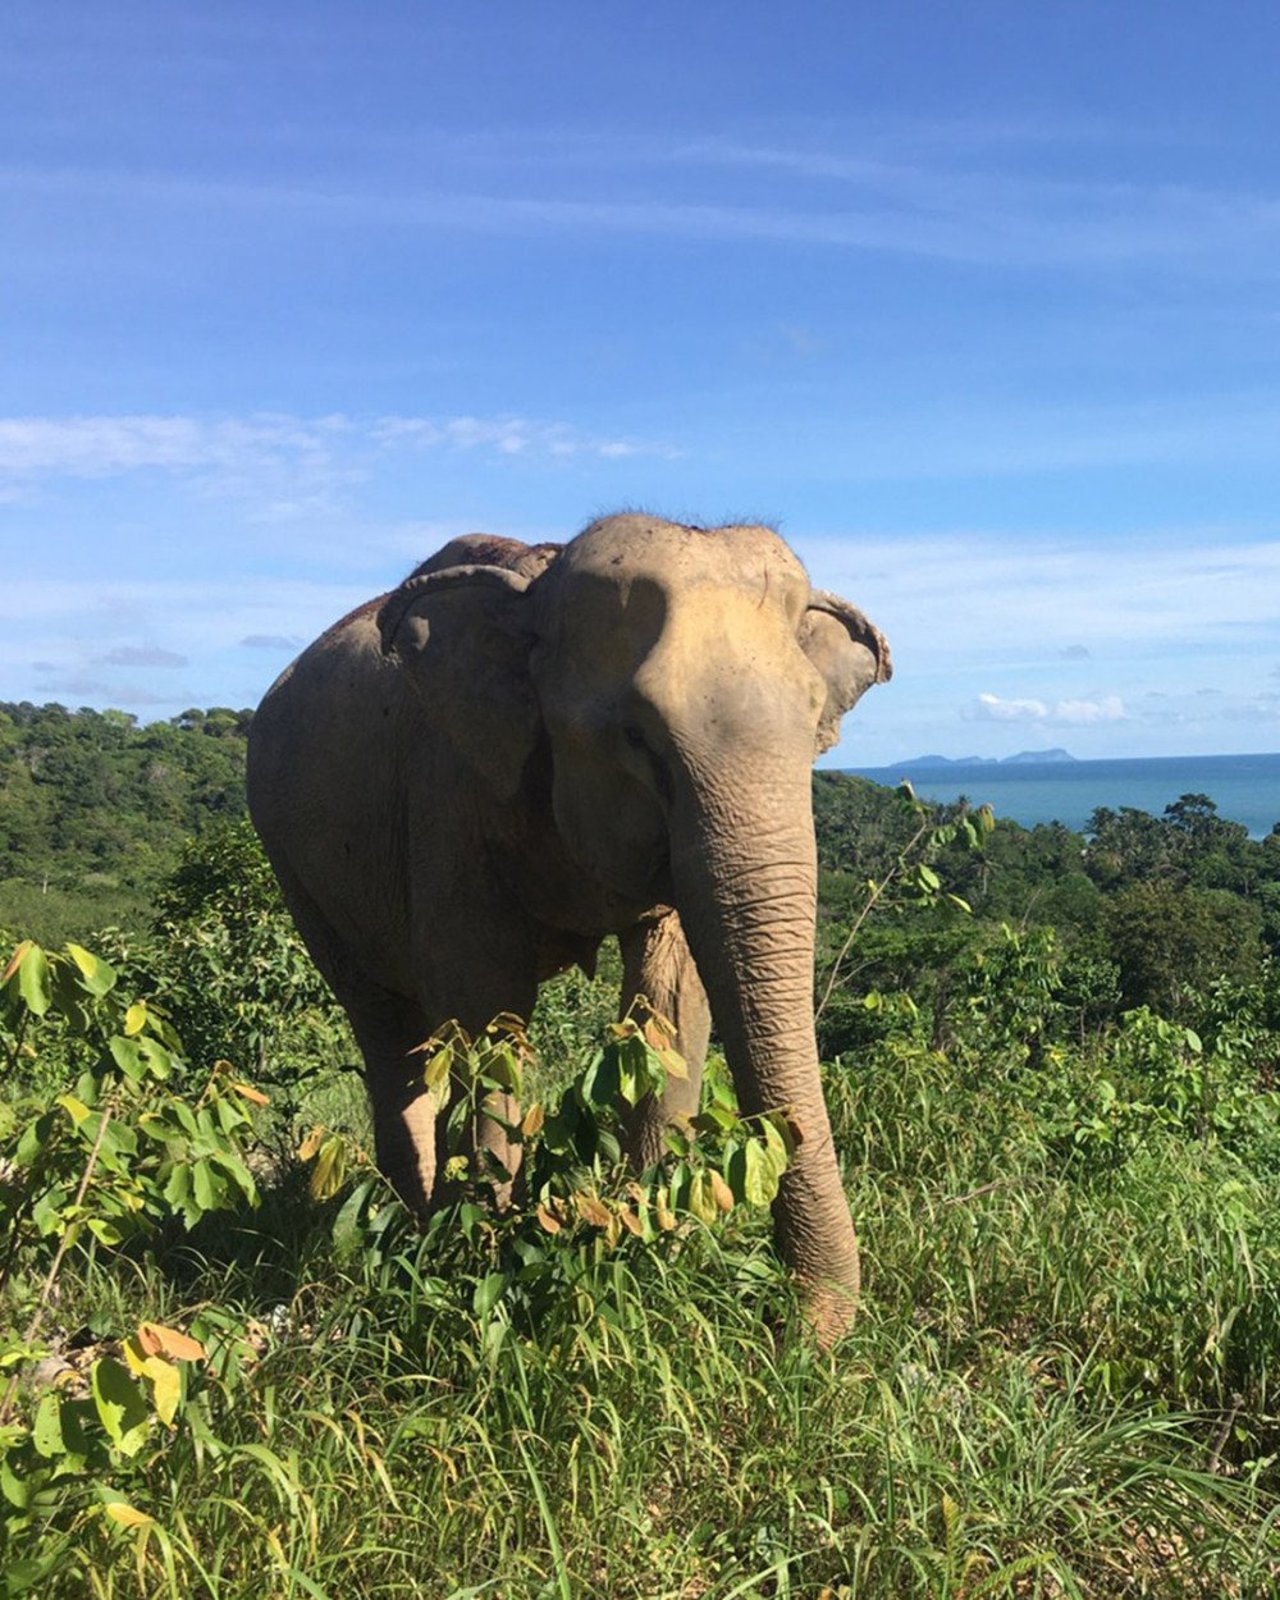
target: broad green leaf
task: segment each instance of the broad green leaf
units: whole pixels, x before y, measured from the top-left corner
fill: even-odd
[[[364,1205],[376,1187],[375,1181],[370,1179],[356,1186],[341,1207],[334,1221],[332,1235],[335,1252],[340,1261],[348,1260],[359,1249],[362,1236],[360,1218]]]
[[[773,1152],[758,1140],[751,1139],[744,1145],[745,1166],[743,1182],[744,1197],[749,1204],[763,1206],[770,1205],[777,1193],[781,1169]]]
[[[428,1091],[438,1093],[448,1081],[452,1069],[453,1059],[453,1049],[447,1045],[432,1054],[428,1059],[423,1070],[423,1082]]]
[[[514,1049],[508,1043],[495,1046],[485,1054],[483,1063],[482,1074],[486,1082],[492,1086],[517,1095],[521,1087],[521,1069],[519,1059]]]
[[[117,975],[109,964],[80,945],[72,942],[67,942],[66,949],[79,971],[83,987],[92,995],[99,998],[111,991],[117,980]]]
[[[501,1272],[494,1272],[487,1275],[478,1283],[473,1296],[473,1310],[477,1316],[484,1317],[495,1307],[504,1292],[509,1281],[507,1275]]]
[[[135,1455],[144,1443],[150,1420],[150,1412],[137,1385],[124,1366],[111,1357],[103,1357],[94,1363],[91,1373],[91,1385],[94,1402],[101,1422],[113,1444],[126,1456]]]
[[[117,1035],[109,1039],[108,1046],[111,1057],[124,1075],[135,1083],[141,1082],[145,1074],[145,1069],[138,1040]]]
[[[29,1504],[30,1491],[27,1485],[14,1474],[7,1456],[0,1457],[0,1493],[5,1501],[19,1511],[25,1510]]]
[[[52,1000],[52,982],[48,960],[42,948],[34,943],[30,943],[24,953],[18,968],[19,990],[29,1010],[37,1016],[46,1015]]]
[[[66,1451],[62,1429],[62,1406],[59,1396],[51,1390],[43,1395],[37,1407],[32,1429],[32,1443],[38,1454],[48,1459],[64,1455]]]
[[[770,1159],[779,1175],[787,1168],[790,1154],[789,1143],[790,1134],[781,1113],[771,1113],[763,1118],[761,1125],[766,1148]]]

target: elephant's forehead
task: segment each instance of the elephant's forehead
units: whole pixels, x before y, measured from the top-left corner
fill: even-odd
[[[553,587],[546,597],[559,623],[581,633],[617,627],[624,617],[632,630],[648,621],[657,629],[669,624],[676,613],[714,609],[742,601],[785,613],[793,625],[797,624],[809,597],[808,579],[799,561],[776,534],[763,527],[737,526],[704,530],[625,515],[594,526],[567,547],[553,573]]]
[[[646,575],[659,582],[676,584],[704,581],[751,584],[761,581],[766,572],[807,583],[801,563],[772,529],[754,525],[731,525],[707,529],[687,526],[637,514],[624,514],[604,519],[588,528],[565,548],[559,564],[566,576],[586,573]]]
[[[700,581],[688,583],[659,582],[646,575],[610,580],[584,576],[566,591],[549,657],[544,663],[565,688],[575,691],[586,681],[606,695],[633,683],[657,703],[672,698],[686,700],[697,682],[740,677],[745,685],[763,675],[777,677],[786,674],[788,661],[799,670],[807,665],[796,641],[796,626],[803,599],[795,606],[785,603],[780,584]]]

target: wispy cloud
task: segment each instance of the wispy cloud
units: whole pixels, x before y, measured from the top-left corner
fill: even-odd
[[[300,637],[276,634],[253,634],[241,638],[239,642],[241,647],[256,650],[279,651],[297,651],[304,642]]]
[[[1156,179],[1111,181],[1018,171],[1020,148],[1044,143],[1031,129],[959,145],[925,145],[908,130],[876,137],[833,128],[819,142],[769,143],[730,139],[609,140],[608,187],[595,194],[585,135],[546,142],[515,128],[487,144],[490,191],[467,188],[474,175],[465,150],[455,141],[436,164],[455,175],[457,187],[423,191],[419,166],[379,188],[345,188],[309,178],[261,183],[231,175],[203,180],[164,173],[46,166],[0,168],[0,187],[19,193],[115,195],[144,203],[241,211],[292,225],[521,234],[554,231],[672,236],[717,241],[754,240],[911,255],[962,263],[1094,269],[1129,261],[1193,262],[1206,259],[1232,271],[1280,246],[1280,194]],[[757,188],[733,204],[723,200],[725,170]],[[519,193],[507,192],[513,170],[520,174]],[[806,202],[794,199],[800,181]]]
[[[115,647],[103,655],[94,658],[97,663],[105,666],[174,669],[188,665],[188,657],[177,652],[157,647],[143,647],[123,645]]]
[[[445,448],[459,451],[494,450],[506,456],[539,455],[562,458],[583,455],[616,460],[645,454],[673,459],[681,453],[670,446],[588,435],[565,423],[544,423],[511,416],[491,419],[463,416],[446,418],[392,417],[378,419],[368,427],[369,436],[377,443],[389,447]]]
[[[1060,653],[1069,648],[1088,650],[1095,663],[1176,649],[1187,654],[1238,647],[1246,637],[1264,642],[1280,632],[1280,537],[1262,535],[1249,540],[1242,530],[1229,528],[1172,528],[1107,536],[1054,536],[1041,531],[1001,536],[979,531],[895,539],[851,533],[795,541],[815,579],[861,604],[890,635],[896,658],[918,670],[946,674],[958,658],[1061,664]]]
[[[152,471],[208,477],[232,492],[286,471],[316,489],[361,481],[377,455],[406,449],[485,453],[516,457],[623,459],[644,454],[672,458],[679,453],[671,445],[591,434],[564,422],[547,422],[506,415],[494,418],[393,416],[356,418],[339,414],[312,418],[260,413],[246,418],[139,415],[71,417],[0,418],[0,489],[59,477],[89,479]]]

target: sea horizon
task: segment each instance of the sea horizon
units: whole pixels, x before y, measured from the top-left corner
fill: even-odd
[[[1253,838],[1263,838],[1280,824],[1280,752],[1205,756],[1169,756],[1083,760],[1070,757],[1036,761],[1033,751],[997,760],[944,760],[936,765],[919,756],[878,768],[846,768],[840,770],[893,787],[907,780],[920,797],[944,803],[964,797],[974,806],[990,804],[995,814],[1027,827],[1058,821],[1074,831],[1083,831],[1095,809],[1131,807],[1158,816],[1184,794],[1207,794],[1223,819],[1243,824]]]

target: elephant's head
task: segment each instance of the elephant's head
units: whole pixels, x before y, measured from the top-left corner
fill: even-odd
[[[591,525],[532,579],[507,567],[467,566],[420,574],[387,601],[379,618],[385,645],[397,653],[465,760],[499,795],[514,796],[539,739],[549,740],[555,822],[572,857],[599,882],[629,902],[673,901],[679,911],[728,1055],[745,1112],[791,1106],[806,1135],[784,1183],[776,1214],[783,1254],[813,1287],[821,1321],[825,1280],[849,1292],[857,1249],[835,1166],[818,1078],[812,1016],[813,936],[817,886],[809,772],[815,755],[835,742],[840,718],[870,685],[889,679],[891,668],[886,642],[858,610],[812,588],[800,563],[777,535],[762,527],[691,528],[627,514]]]

